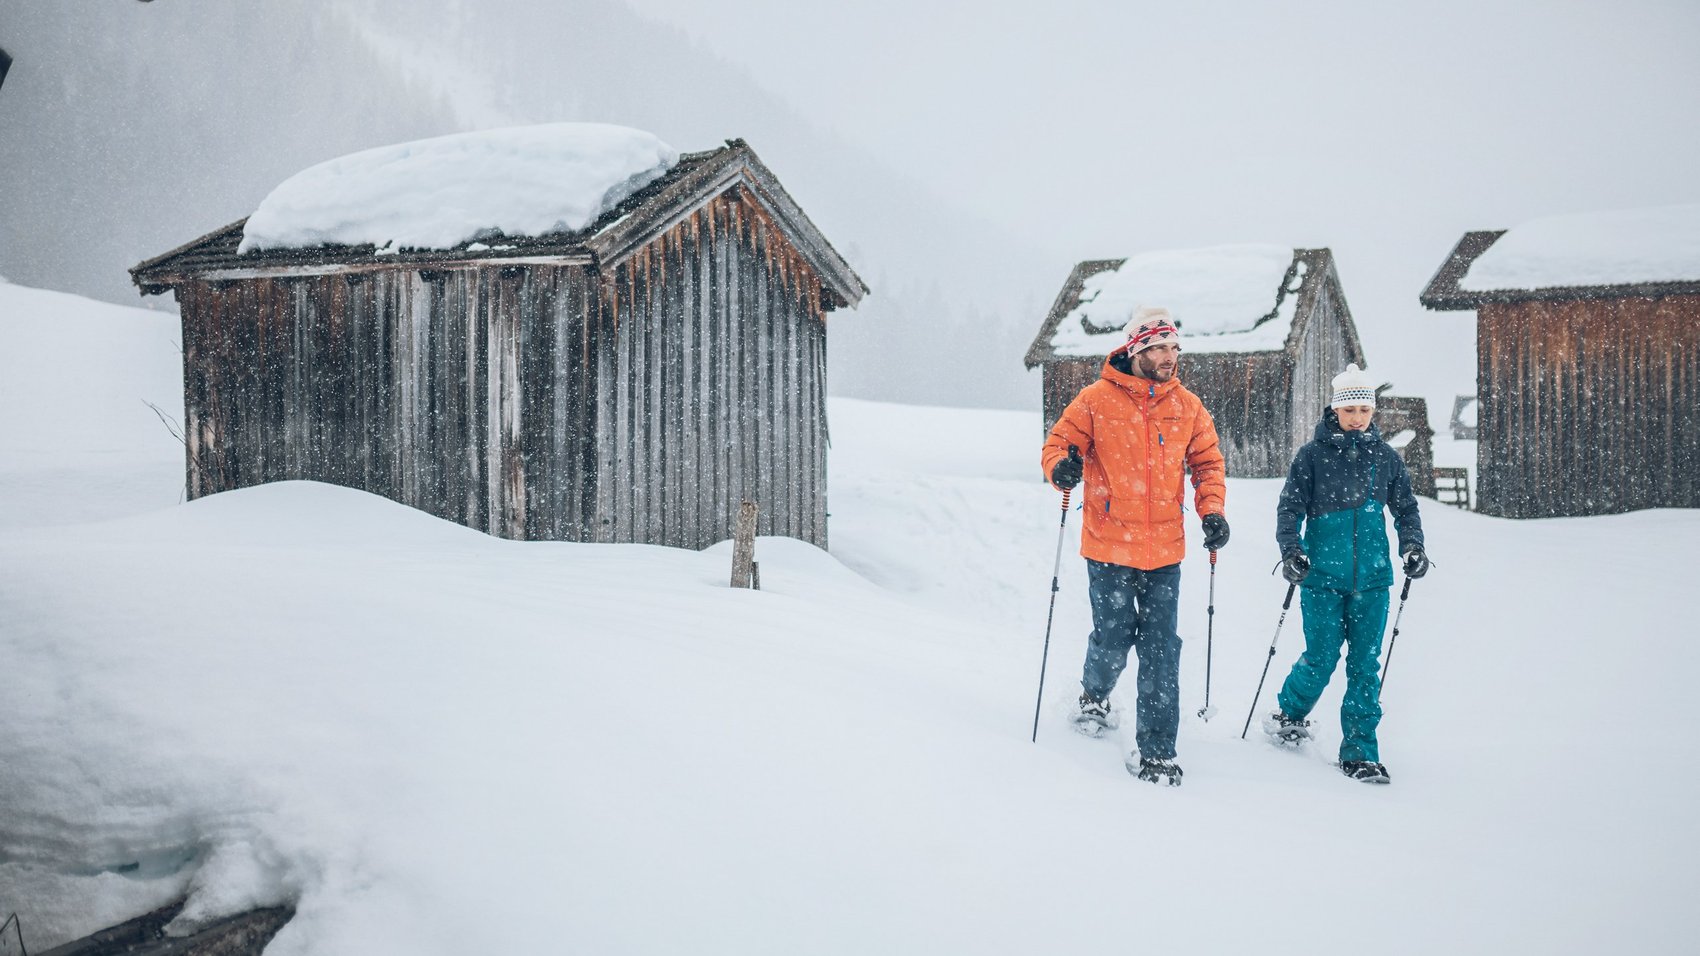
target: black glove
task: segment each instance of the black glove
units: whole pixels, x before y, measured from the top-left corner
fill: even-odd
[[[1418,579],[1424,576],[1430,567],[1430,563],[1421,547],[1413,546],[1403,552],[1403,571],[1406,576],[1413,579]]]
[[[1069,456],[1059,461],[1054,467],[1051,474],[1051,480],[1054,485],[1065,491],[1071,490],[1081,482],[1083,473],[1083,462],[1077,445],[1069,445]]]
[[[1283,576],[1290,584],[1300,584],[1308,574],[1311,566],[1309,559],[1302,551],[1293,551],[1283,557],[1281,567]]]
[[[1228,542],[1230,535],[1230,529],[1224,516],[1218,512],[1202,516],[1201,522],[1205,534],[1203,544],[1208,551],[1218,551]]]

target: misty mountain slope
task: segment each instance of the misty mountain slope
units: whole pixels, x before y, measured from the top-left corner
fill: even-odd
[[[0,534],[0,902],[21,914],[33,952],[188,893],[187,924],[278,901],[298,908],[269,956],[469,953],[1067,953],[1131,947],[1209,953],[1454,953],[1683,952],[1697,854],[1686,686],[1700,652],[1673,612],[1700,512],[1675,509],[1587,519],[1508,521],[1423,505],[1434,571],[1413,588],[1385,687],[1381,745],[1395,783],[1366,788],[1334,770],[1340,678],[1316,710],[1318,743],[1297,753],[1238,738],[1286,587],[1270,570],[1277,482],[1230,480],[1226,505],[1236,533],[1219,560],[1213,645],[1215,720],[1201,722],[1207,570],[1193,524],[1181,595],[1183,788],[1151,788],[1122,769],[1134,733],[1087,741],[1066,729],[1090,622],[1071,516],[1038,744],[1028,741],[1056,536],[1058,495],[1032,477],[1038,414],[905,406],[833,399],[832,553],[786,539],[759,539],[763,591],[727,589],[729,550],[501,541],[358,491],[296,481],[243,489],[177,507],[168,484],[97,521],[46,522]],[[104,416],[175,371],[175,361],[117,333],[135,310],[0,284],[0,305],[52,321],[0,324],[0,383],[32,382],[8,395],[33,410],[52,405],[53,378],[27,372],[43,350],[84,349],[93,367],[145,366],[135,380],[92,376],[58,418],[77,437],[53,446],[17,416],[0,417],[0,459],[43,470],[101,443],[174,450],[162,429]],[[114,489],[71,479],[43,486],[40,502],[109,498]],[[134,463],[134,480],[181,479],[181,457]],[[1271,685],[1299,653],[1297,611],[1282,632]],[[1131,709],[1131,673],[1114,700]]]
[[[17,198],[17,214],[0,223],[0,271],[16,281],[124,302],[136,301],[124,269],[251,211],[271,188],[302,167],[358,149],[470,128],[560,120],[613,122],[650,130],[681,150],[705,149],[730,136],[747,139],[874,290],[859,310],[832,317],[832,392],[953,404],[1031,405],[1037,380],[1020,367],[1020,357],[1067,266],[942,200],[900,169],[889,169],[832,133],[832,117],[801,114],[764,90],[747,73],[618,2],[494,0],[490,2],[367,0],[342,4],[233,5],[205,0],[86,7],[36,0],[0,4],[0,30],[17,62],[0,96],[0,195]]]
[[[447,113],[437,104],[388,75],[349,28],[306,4],[237,5],[191,0],[160,4],[76,4],[17,0],[0,5],[0,31],[16,61],[0,96],[0,191],[9,213],[0,222],[0,270],[16,282],[71,291],[125,304],[142,304],[125,269],[251,212],[270,187],[308,164],[380,142],[411,139],[442,130]]]

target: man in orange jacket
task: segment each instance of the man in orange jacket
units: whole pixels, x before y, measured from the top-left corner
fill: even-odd
[[[1099,380],[1081,390],[1054,426],[1042,450],[1042,468],[1054,486],[1065,491],[1085,481],[1081,555],[1087,559],[1094,626],[1083,671],[1077,728],[1094,737],[1115,726],[1108,699],[1133,649],[1138,655],[1136,734],[1140,779],[1179,785],[1182,772],[1175,762],[1179,714],[1177,610],[1181,560],[1184,555],[1184,473],[1190,468],[1207,550],[1216,551],[1227,543],[1224,466],[1213,421],[1199,399],[1177,380],[1180,335],[1167,309],[1141,307],[1127,325],[1128,343],[1108,355]]]

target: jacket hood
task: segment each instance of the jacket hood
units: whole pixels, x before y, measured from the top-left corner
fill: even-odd
[[[1107,356],[1101,372],[1101,378],[1123,387],[1137,394],[1161,398],[1181,385],[1178,373],[1166,382],[1158,382],[1140,376],[1134,373],[1132,361],[1124,346],[1113,351]]]

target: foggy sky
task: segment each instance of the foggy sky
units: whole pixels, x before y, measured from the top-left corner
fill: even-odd
[[[358,149],[476,127],[562,120],[614,122],[651,130],[685,151],[744,136],[874,290],[858,310],[831,317],[832,392],[910,402],[1035,408],[1038,380],[1019,359],[1074,262],[1160,249],[1245,241],[1332,248],[1375,375],[1448,410],[1452,394],[1473,390],[1473,314],[1424,312],[1415,298],[1463,231],[1510,226],[1537,215],[1700,200],[1693,158],[1700,153],[1700,3],[1191,4],[1065,0],[1044,5],[770,0],[343,0],[334,6],[305,0],[62,3],[57,0],[0,0],[0,43],[18,60],[0,95],[0,276],[134,304],[124,269],[248,213],[283,178],[307,165]]]
[[[1371,360],[1395,380],[1423,378],[1427,336],[1469,334],[1471,317],[1423,311],[1416,297],[1463,231],[1507,227],[1542,215],[1700,200],[1700,4],[1689,2],[1174,3],[1061,0],[1045,4],[865,0],[852,4],[797,3],[786,0],[629,0],[635,8],[687,31],[848,140],[915,175],[945,198],[1037,243],[1050,258],[1053,296],[1074,261],[1150,250],[1243,241],[1332,247]],[[1473,357],[1450,361],[1451,374],[1473,374]]]

